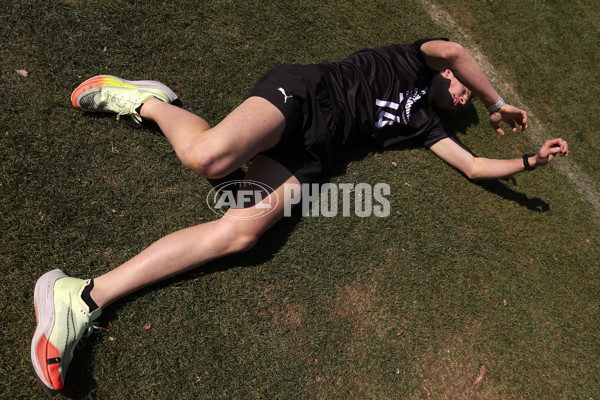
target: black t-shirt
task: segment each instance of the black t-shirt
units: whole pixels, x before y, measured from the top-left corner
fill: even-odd
[[[410,45],[391,45],[361,50],[353,54],[340,62],[325,64],[334,104],[341,122],[343,134],[344,147],[352,147],[369,138],[374,138],[378,146],[385,147],[410,139],[415,139],[427,147],[448,136],[434,107],[427,102],[432,78],[437,72],[428,67],[420,51],[421,45],[431,39],[422,39]]]

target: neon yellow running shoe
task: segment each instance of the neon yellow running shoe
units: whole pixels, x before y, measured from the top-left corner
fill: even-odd
[[[136,123],[140,124],[142,120],[136,109],[150,98],[155,97],[166,103],[171,103],[177,99],[176,95],[168,86],[156,81],[128,81],[114,76],[106,75],[99,75],[85,81],[74,90],[71,96],[71,101],[73,106],[81,111],[96,112],[112,112],[117,113],[117,120],[123,115],[129,115]]]
[[[63,388],[68,366],[72,358],[75,347],[84,334],[89,335],[94,329],[92,322],[100,316],[101,312],[100,307],[90,313],[89,308],[81,298],[81,294],[84,288],[90,281],[69,277],[61,271],[57,269],[46,273],[39,278],[35,286],[34,297],[37,325],[31,345],[31,360],[36,377],[45,391],[52,396],[58,394]]]

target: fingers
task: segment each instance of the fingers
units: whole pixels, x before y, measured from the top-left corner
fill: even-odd
[[[510,126],[512,132],[515,133],[520,129],[521,133],[528,128],[527,119],[528,121],[527,114],[525,111],[511,105],[505,105],[500,111],[492,114],[490,114],[490,124],[497,133],[504,136],[504,132],[499,125],[503,122],[506,123]]]
[[[514,120],[517,124],[519,127],[521,131],[525,131],[527,128],[527,114],[526,112],[522,110],[518,110],[518,115],[516,116]]]
[[[564,157],[568,156],[569,153],[568,144],[566,141],[560,138],[558,139],[559,147],[559,154]]]
[[[513,132],[517,132],[517,127],[520,128],[521,132],[525,131],[527,128],[527,115],[525,111],[519,110],[518,111],[518,116],[517,114],[514,118],[512,117],[508,117],[509,119],[507,122],[509,123],[511,127]]]
[[[508,119],[503,119],[503,122],[505,122],[510,126],[512,133],[516,133],[519,127],[521,131],[523,131],[527,128],[526,124],[523,124],[514,119],[510,118],[506,118]],[[496,131],[502,135],[504,135],[504,131],[500,128],[500,124],[495,124],[497,125],[493,125]]]
[[[501,126],[502,118],[502,117],[499,113],[495,113],[490,115],[490,124],[495,131],[500,135],[504,137],[505,133]]]
[[[527,125],[527,116],[526,112],[523,111],[522,117],[520,125],[521,129],[521,131],[525,131],[526,130],[528,126]]]
[[[568,156],[569,153],[568,144],[566,141],[561,138],[554,138],[546,141],[539,151],[540,164],[542,165],[546,164],[551,161],[557,155],[564,157]]]
[[[554,154],[558,153],[562,156],[564,156],[568,155],[569,150],[568,149],[568,143],[564,140],[561,138],[557,138],[553,139],[547,140],[543,147],[547,147],[550,152]]]
[[[522,121],[521,122],[517,122],[517,126],[518,126],[521,132],[524,132],[528,127],[527,123]]]

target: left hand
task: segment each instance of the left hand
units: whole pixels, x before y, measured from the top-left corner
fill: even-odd
[[[527,130],[527,116],[526,112],[509,104],[504,104],[500,110],[494,113],[490,114],[489,118],[490,124],[496,131],[498,133],[503,136],[504,132],[500,126],[501,121],[507,123],[511,126],[513,134],[517,131],[517,125],[521,131]]]
[[[565,157],[569,155],[568,143],[561,138],[557,138],[548,140],[544,143],[535,157],[535,162],[537,166],[542,166],[547,164],[557,155]]]

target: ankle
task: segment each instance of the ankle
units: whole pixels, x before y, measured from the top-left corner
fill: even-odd
[[[165,104],[163,101],[155,97],[150,97],[144,101],[141,105],[136,108],[136,112],[144,119],[152,119],[153,111],[155,107],[160,104]]]
[[[92,295],[92,292],[94,288],[94,280],[90,279],[88,283],[84,286],[80,296],[83,301],[88,307],[90,314],[96,310],[100,307],[94,299]]]

